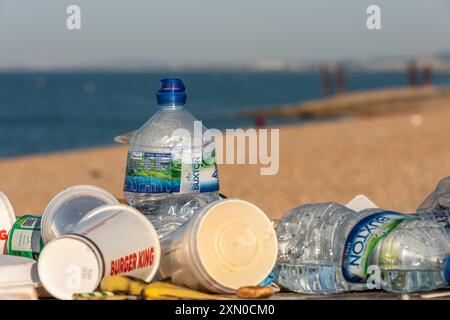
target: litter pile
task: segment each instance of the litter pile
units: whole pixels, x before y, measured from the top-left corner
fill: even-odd
[[[11,206],[5,195],[1,197],[3,207],[11,210],[1,210],[2,228],[9,235],[1,242],[5,253],[0,260],[5,281],[0,281],[2,287],[35,287],[41,285],[54,297],[62,299],[78,298],[80,294],[91,293],[100,287],[104,290],[107,283],[115,283],[114,276],[126,275],[147,284],[154,279],[171,279],[171,283],[191,288],[195,290],[234,295],[240,287],[258,285],[271,273],[277,258],[277,242],[272,223],[260,209],[246,201],[235,199],[222,199],[200,208],[189,221],[160,241],[158,235],[150,221],[136,209],[126,205],[118,204],[116,199],[106,191],[92,186],[80,185],[65,190],[55,196],[45,210],[42,216],[23,216],[15,220]],[[164,288],[166,296],[192,298],[198,297],[207,298],[212,296],[197,294],[168,284],[145,287],[147,293],[139,297],[157,297],[155,291]],[[166,293],[173,290],[172,295]]]
[[[159,110],[131,138],[124,184],[124,192],[128,205],[122,204],[106,190],[91,185],[77,185],[62,191],[51,200],[41,216],[25,215],[16,218],[8,198],[0,191],[0,253],[0,297],[37,299],[36,288],[42,288],[53,297],[67,299],[229,299],[231,294],[243,298],[266,298],[281,289],[308,294],[329,294],[357,290],[383,289],[392,292],[407,292],[428,291],[447,286],[450,280],[450,177],[443,180],[418,209],[416,214],[404,214],[380,209],[365,197],[359,196],[345,206],[334,203],[307,204],[291,210],[275,225],[260,208],[244,200],[223,198],[219,194],[219,181],[215,159],[214,139],[184,108],[187,93],[180,79],[164,79],[157,95]]]

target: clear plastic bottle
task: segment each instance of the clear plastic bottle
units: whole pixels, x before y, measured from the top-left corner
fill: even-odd
[[[380,284],[383,289],[396,292],[408,292],[430,290],[444,286],[450,279],[450,263],[448,257],[450,253],[450,242],[445,230],[434,221],[422,219],[415,215],[407,215],[376,209],[370,209],[357,212],[335,203],[322,203],[318,204],[307,204],[291,210],[279,221],[276,228],[279,244],[276,283],[289,290],[302,293],[319,294],[327,294],[353,290],[367,290],[368,267],[374,265],[380,269]]]
[[[161,238],[179,227],[193,215],[198,208],[219,199],[219,185],[215,154],[214,137],[208,133],[204,126],[184,108],[186,101],[186,92],[183,82],[179,79],[162,79],[161,87],[156,94],[159,107],[156,113],[139,129],[135,132],[130,141],[124,187],[124,195],[128,204],[136,208],[149,218]]]
[[[398,293],[427,291],[434,290],[447,285],[450,281],[450,251],[449,238],[443,227],[438,225],[435,221],[428,219],[408,219],[399,224],[399,226],[379,242],[369,259],[369,265],[376,265],[380,268],[381,276],[381,287],[385,290]]]
[[[423,202],[418,208],[417,211],[418,214],[426,216],[436,221],[446,228],[446,229],[450,236],[450,177],[446,177],[440,181],[436,188]]]

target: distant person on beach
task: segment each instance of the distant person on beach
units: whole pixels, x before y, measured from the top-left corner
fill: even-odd
[[[330,73],[329,66],[327,65],[322,65],[320,68],[320,75],[322,94],[325,96],[329,95],[331,93],[330,90],[331,75]]]
[[[337,93],[341,93],[345,92],[346,82],[346,72],[344,64],[340,63],[341,64],[338,64],[336,72],[336,89]]]
[[[432,83],[432,72],[430,67],[428,64],[423,67],[422,75],[423,79],[423,85],[426,86],[430,86]]]
[[[415,86],[417,85],[417,81],[416,72],[417,72],[416,63],[414,62],[410,62],[408,66],[408,77],[409,85],[411,86]]]

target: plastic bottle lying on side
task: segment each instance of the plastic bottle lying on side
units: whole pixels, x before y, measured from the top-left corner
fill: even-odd
[[[450,177],[446,177],[440,181],[436,188],[423,202],[417,209],[417,213],[423,215],[427,216],[436,221],[444,227],[450,235]]]
[[[276,283],[289,290],[302,293],[319,294],[327,294],[353,290],[368,290],[367,279],[370,275],[368,271],[369,266],[374,266],[380,276],[379,283],[384,290],[395,292],[409,292],[433,290],[445,286],[450,280],[450,240],[444,228],[432,220],[422,218],[416,215],[408,215],[377,209],[369,209],[357,212],[335,203],[321,203],[317,204],[307,204],[291,210],[277,224],[277,232],[279,248]]]
[[[131,138],[124,185],[124,194],[128,204],[138,209],[152,222],[161,238],[179,227],[191,217],[197,209],[219,199],[219,183],[215,155],[214,137],[206,132],[206,128],[200,125],[200,132],[195,132],[195,118],[184,107],[186,100],[186,92],[183,82],[179,79],[162,79],[161,88],[156,95],[159,107],[157,111]]]

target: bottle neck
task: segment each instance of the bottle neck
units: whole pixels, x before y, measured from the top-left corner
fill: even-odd
[[[184,109],[184,105],[180,104],[173,104],[171,105],[158,105],[159,109],[166,110],[173,110],[178,109],[176,110],[183,109]]]

